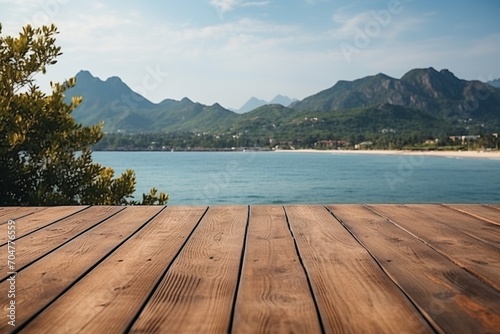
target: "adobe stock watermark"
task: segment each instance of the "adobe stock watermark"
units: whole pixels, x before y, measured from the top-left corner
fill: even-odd
[[[479,108],[481,103],[487,100],[492,94],[495,88],[491,86],[485,82],[494,80],[492,74],[489,74],[486,80],[482,75],[478,79],[478,84],[472,87],[472,96],[466,99],[456,106],[455,111],[459,116],[465,119],[471,118],[474,112],[476,112]]]
[[[214,9],[220,20],[224,20],[224,14],[233,10],[235,6],[239,5],[237,0],[210,0],[210,5],[212,5]]]
[[[387,9],[376,11],[369,11],[370,18],[364,25],[364,27],[356,26],[353,32],[354,34],[352,43],[342,42],[339,45],[341,52],[348,63],[352,63],[352,57],[368,47],[373,39],[377,37],[381,32],[391,24],[393,16],[401,14],[404,9],[403,2],[410,2],[414,0],[390,0],[387,5]]]
[[[45,0],[39,2],[39,10],[32,15],[31,19],[24,17],[23,20],[27,23],[35,27],[45,25],[52,23],[52,20],[60,14],[62,6],[68,4],[71,0]]]
[[[4,306],[7,311],[7,321],[10,326],[15,327],[16,325],[16,274],[17,276],[16,267],[16,224],[14,220],[8,220],[7,225],[7,260],[6,258],[7,266],[7,275],[9,276],[7,280],[8,284],[7,299],[7,305]]]
[[[416,168],[422,166],[425,161],[425,156],[421,155],[407,155],[399,157],[399,164],[396,172],[391,172],[387,171],[384,175],[386,182],[391,191],[395,191],[400,185],[404,184],[406,180],[414,174]]]
[[[131,88],[134,92],[147,99],[149,93],[159,88],[164,82],[170,73],[162,71],[158,65],[154,68],[148,66],[144,69],[146,73],[143,78],[140,85],[135,86]],[[141,98],[135,94],[131,96],[122,94],[120,99],[115,99],[111,104],[111,109],[114,111],[122,110],[124,107],[128,110],[133,110],[138,107],[140,102],[144,102]]]

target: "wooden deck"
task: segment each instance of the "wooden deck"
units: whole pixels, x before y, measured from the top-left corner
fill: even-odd
[[[291,206],[141,207],[88,207],[0,208],[0,303],[2,307],[0,333],[19,331],[23,333],[120,333],[124,332],[203,333],[434,333],[500,333],[500,205],[371,205]],[[7,245],[9,226],[15,226],[15,244]],[[16,327],[9,325],[14,312]],[[16,259],[8,264],[9,255]],[[10,272],[16,272],[14,281]]]

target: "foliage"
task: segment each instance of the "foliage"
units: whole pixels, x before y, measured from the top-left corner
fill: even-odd
[[[0,205],[59,205],[82,204],[104,204],[109,205],[140,204],[130,200],[135,189],[135,174],[130,169],[115,179],[113,170],[93,162],[89,147],[96,144],[103,136],[102,125],[86,126],[76,123],[71,113],[81,102],[82,98],[74,97],[69,105],[64,102],[64,92],[75,85],[75,79],[68,80],[62,84],[52,83],[52,95],[45,95],[35,83],[35,76],[40,73],[45,75],[47,66],[55,64],[61,53],[60,47],[56,46],[54,37],[57,33],[57,28],[53,25],[34,29],[28,24],[17,37],[0,37]],[[143,204],[165,204],[169,197],[161,192],[158,196],[155,190],[148,195],[144,195]]]
[[[252,147],[269,148],[277,146],[284,148],[318,148],[320,141],[342,141],[351,143],[347,146],[353,149],[355,144],[367,141],[373,142],[374,148],[391,149],[402,148],[403,146],[421,143],[430,138],[445,138],[452,133],[464,133],[459,129],[454,129],[447,123],[424,112],[386,104],[382,106],[340,111],[324,112],[298,111],[277,105],[267,105],[242,115],[229,127],[223,127],[215,131],[171,132],[167,133],[157,132],[108,134],[94,148],[98,150],[187,150],[220,149],[236,147]]]

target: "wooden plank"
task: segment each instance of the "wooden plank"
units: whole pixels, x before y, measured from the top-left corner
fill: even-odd
[[[473,217],[453,210],[440,205],[427,205],[415,204],[406,206],[418,212],[423,216],[432,221],[438,221],[469,235],[477,239],[496,247],[500,248],[500,226]]]
[[[52,333],[55,329],[69,333],[83,332],[92,333],[123,333],[138,313],[153,289],[206,210],[206,207],[168,207],[87,275],[24,328],[24,332],[43,333]]]
[[[59,207],[50,207],[46,209],[23,217],[16,220],[16,237],[20,238],[38,229],[51,224],[57,221],[87,208],[87,206],[63,206]],[[4,225],[0,227],[0,246],[5,244],[7,241],[7,233],[3,233],[6,227]]]
[[[316,206],[285,206],[286,212],[301,256],[311,282],[323,323],[325,331],[329,333],[398,333],[402,332],[417,333],[433,332],[431,328],[406,297],[383,271],[370,255],[324,207]]]
[[[6,224],[9,220],[16,220],[23,217],[46,209],[46,207],[4,207],[0,212],[0,225]]]
[[[16,322],[19,327],[32,316],[43,309],[105,257],[133,233],[137,230],[164,207],[138,207],[128,207],[103,223],[32,264],[17,274],[16,285]],[[6,322],[0,322],[0,333],[4,333],[11,329]],[[6,305],[7,294],[0,294],[0,305]],[[3,281],[0,285],[0,291],[7,291],[8,281]],[[5,308],[0,317],[6,318]]]
[[[132,333],[145,332],[188,333],[223,333],[228,331],[230,324],[230,320],[238,278],[247,222],[248,210],[246,206],[226,206],[222,207],[211,207],[190,239],[170,268],[131,329]]]
[[[329,206],[335,215],[350,231],[371,253],[377,260],[380,265],[413,301],[427,318],[438,330],[449,333],[488,333],[497,332],[500,327],[500,293],[471,274],[457,266],[428,246],[402,229],[397,227],[386,219],[360,206],[348,205]]]
[[[458,211],[465,213],[480,219],[485,220],[491,223],[500,225],[500,211],[494,208],[483,205],[472,205],[468,204],[462,205],[458,205],[452,204],[454,205],[446,205],[446,206]]]
[[[405,206],[397,205],[370,205],[369,208],[383,216],[388,218],[398,226],[408,231],[426,243],[456,264],[472,273],[491,286],[500,291],[500,249],[484,243],[463,233],[459,230],[438,221],[432,221],[418,212]]]
[[[116,206],[112,207],[108,206],[94,206],[55,223],[24,237],[16,239],[16,270],[20,270],[26,265],[47,254],[56,248],[67,242],[84,231],[98,224],[124,208]],[[7,262],[0,262],[0,281],[8,277]],[[7,245],[0,246],[0,254],[7,251]]]
[[[253,206],[250,211],[249,226],[242,273],[235,310],[233,325],[234,333],[321,333],[321,327],[313,298],[307,282],[307,278],[301,264],[288,226],[283,208],[279,206]]]

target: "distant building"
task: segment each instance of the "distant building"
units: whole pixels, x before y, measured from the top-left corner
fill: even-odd
[[[426,145],[431,145],[436,144],[440,141],[439,140],[438,138],[434,139],[428,139],[423,143]]]
[[[355,149],[357,150],[360,149],[364,149],[368,147],[373,145],[373,142],[371,141],[365,141],[367,142],[363,142],[355,145]]]
[[[345,147],[349,146],[350,143],[348,141],[342,140],[323,140],[316,143],[315,142],[315,146],[319,148],[336,148]]]
[[[480,138],[480,136],[478,135],[464,135],[460,136],[449,136],[449,139],[453,141],[454,142],[458,140],[460,140],[462,144],[465,144],[467,142],[476,140]]]

